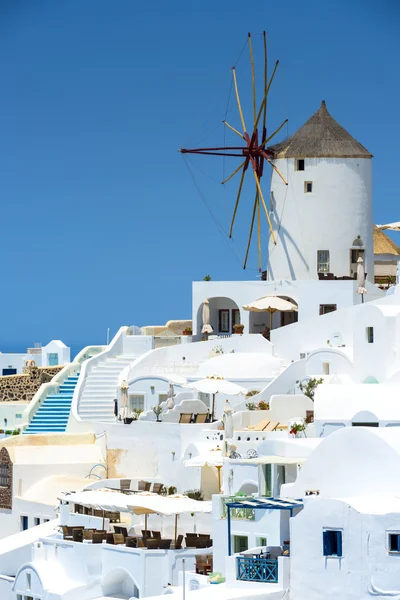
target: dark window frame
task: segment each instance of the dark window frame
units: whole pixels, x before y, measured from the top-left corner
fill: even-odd
[[[230,333],[230,310],[228,309],[219,309],[218,312],[218,331],[221,333]],[[228,315],[228,324],[226,329],[222,329],[222,314],[224,313]]]
[[[296,159],[296,161],[295,165],[296,171],[305,171],[305,159]]]
[[[374,342],[374,328],[373,326],[370,326],[366,327],[366,340],[368,344],[373,344]]]
[[[1,463],[0,466],[0,487],[8,487],[9,485],[9,465],[7,464]]]
[[[311,181],[305,181],[304,184],[304,192],[305,194],[312,193],[313,191],[313,182]]]
[[[400,554],[400,532],[388,532],[388,552],[392,554]]]
[[[343,554],[342,541],[342,530],[338,529],[325,529],[323,532],[323,555],[326,557],[342,558]]]
[[[319,315],[330,314],[328,313],[335,312],[337,309],[337,304],[320,304],[319,307]],[[330,309],[328,310],[324,310],[328,308]]]

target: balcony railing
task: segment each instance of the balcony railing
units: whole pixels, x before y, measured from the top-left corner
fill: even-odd
[[[274,559],[256,558],[244,556],[237,556],[237,579],[243,581],[252,581],[273,583],[277,583],[278,579],[278,561]]]

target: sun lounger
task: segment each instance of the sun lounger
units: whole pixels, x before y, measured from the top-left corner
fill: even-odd
[[[183,536],[184,535],[180,535],[182,534],[178,535],[175,545],[175,550],[178,550],[182,548]]]
[[[265,431],[270,422],[269,420],[261,420],[253,427],[249,427],[246,429],[250,429],[253,431],[257,431],[262,432],[260,431]]]
[[[170,549],[172,540],[170,539],[160,539],[159,542],[159,546],[157,546],[161,549]]]
[[[191,422],[192,414],[193,413],[181,413],[179,423],[187,424]]]
[[[271,432],[276,430],[279,425],[279,422],[273,421],[271,421],[268,425],[263,431],[266,432]]]
[[[160,494],[162,492],[163,488],[164,487],[162,483],[154,483],[153,486],[152,492],[158,494]]]
[[[195,423],[199,423],[202,424],[206,423],[208,416],[208,414],[206,413],[204,414],[197,414],[195,417]]]
[[[141,481],[138,482],[138,490],[141,491],[150,491],[151,486],[151,482],[149,482],[141,480]]]
[[[120,482],[120,490],[123,491],[121,492],[130,490],[131,479],[121,479]]]
[[[160,540],[158,539],[147,539],[146,544],[147,549],[157,549],[159,546]]]

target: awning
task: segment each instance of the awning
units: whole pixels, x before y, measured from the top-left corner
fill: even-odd
[[[254,312],[271,312],[271,313],[279,311],[283,312],[298,311],[298,307],[293,303],[278,296],[266,296],[248,304],[243,306],[243,310]]]
[[[231,502],[227,502],[226,506],[230,508],[241,508],[264,509],[292,510],[294,509],[303,507],[303,501],[299,499],[279,498],[268,497],[264,498],[259,497],[252,500],[243,499],[243,500],[238,499]]]
[[[237,459],[230,459],[229,463],[240,464],[272,464],[283,465],[298,464],[302,464],[306,461],[306,457],[288,457],[272,455],[270,456],[260,456],[256,458],[248,459],[243,458]]]

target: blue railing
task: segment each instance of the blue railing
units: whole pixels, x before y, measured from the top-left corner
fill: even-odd
[[[256,558],[244,556],[237,556],[237,579],[244,581],[252,581],[276,583],[278,580],[278,561],[274,559]]]

